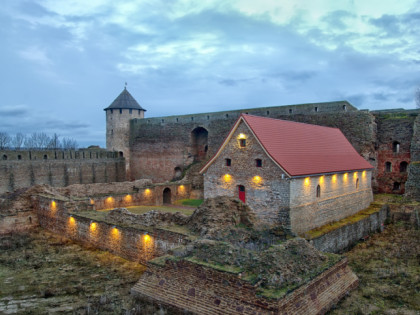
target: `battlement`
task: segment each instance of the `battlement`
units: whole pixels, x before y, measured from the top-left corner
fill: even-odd
[[[47,160],[78,160],[101,159],[115,159],[121,157],[119,152],[111,152],[103,150],[79,149],[81,150],[0,150],[0,159],[1,163],[5,161],[24,161]]]

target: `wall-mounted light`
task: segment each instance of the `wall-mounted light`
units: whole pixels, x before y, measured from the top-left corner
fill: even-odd
[[[337,175],[335,173],[332,177],[332,182],[335,183],[336,183],[337,179]]]
[[[323,184],[324,182],[324,176],[320,176],[319,181],[320,184]]]
[[[254,176],[252,180],[255,184],[260,184],[262,182],[262,178],[259,176]]]
[[[232,176],[229,174],[225,174],[223,177],[224,181],[226,182],[230,182],[232,180]]]
[[[50,209],[52,210],[56,210],[57,208],[57,204],[55,200],[52,200],[51,202]]]
[[[306,177],[304,181],[305,186],[308,186],[310,183],[310,178],[308,177]]]
[[[238,139],[246,139],[247,138],[245,134],[241,133],[238,135]]]

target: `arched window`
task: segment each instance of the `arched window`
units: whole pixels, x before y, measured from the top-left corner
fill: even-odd
[[[257,159],[255,160],[256,164],[256,167],[262,167],[262,160],[261,159]]]
[[[316,107],[314,108],[315,112],[318,112],[318,107]]]
[[[207,151],[208,151],[208,132],[205,128],[201,127],[196,127],[191,133],[191,144],[192,154],[194,157],[195,161],[200,161],[204,159],[205,159]]]
[[[392,166],[391,162],[386,162],[385,165],[385,171],[388,172],[392,172]]]
[[[346,105],[343,105],[343,110],[346,111],[347,109]]]
[[[320,185],[317,185],[316,192],[316,197],[319,198],[321,197],[321,189]]]
[[[407,169],[408,163],[404,161],[400,163],[400,171],[401,173],[406,172],[407,172]]]
[[[400,147],[400,143],[396,141],[394,142],[393,143],[393,152],[395,153],[399,153]]]
[[[121,157],[121,159],[124,155],[122,151],[119,151],[119,157]]]
[[[356,190],[359,189],[359,179],[357,179],[356,182]]]
[[[23,158],[21,157],[23,156],[19,155],[17,156],[18,160],[21,160]]]
[[[48,158],[49,157],[45,154],[43,157],[44,160],[47,160]]]

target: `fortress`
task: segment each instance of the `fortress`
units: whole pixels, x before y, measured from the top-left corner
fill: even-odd
[[[236,120],[242,113],[339,128],[354,147],[374,167],[372,185],[374,192],[380,192],[420,196],[420,121],[419,110],[407,110],[401,109],[377,111],[359,110],[346,101],[254,108],[239,110],[149,118],[145,116],[145,111],[125,88],[118,97],[106,109],[106,134],[107,152],[99,150],[57,151],[0,151],[0,193],[37,184],[46,184],[61,187],[77,183],[94,183],[144,179],[150,179],[154,182],[162,182],[186,178],[192,183],[194,197],[202,197],[203,181],[198,172],[208,159],[214,155]]]

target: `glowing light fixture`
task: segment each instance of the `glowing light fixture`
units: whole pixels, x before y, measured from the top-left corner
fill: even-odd
[[[225,174],[223,177],[225,182],[230,182],[232,180],[232,176],[229,174]]]
[[[255,184],[260,184],[262,182],[262,178],[259,176],[254,176],[252,180]]]
[[[335,173],[332,177],[332,182],[335,183],[337,179],[337,175]]]
[[[310,178],[308,177],[306,177],[304,181],[304,183],[307,187],[310,183]]]
[[[132,196],[129,194],[128,194],[124,197],[124,201],[130,203],[132,202]]]
[[[344,181],[347,181],[348,177],[348,173],[344,173],[343,176]]]
[[[354,179],[356,179],[358,174],[357,175],[357,171],[356,173],[355,171],[353,175]]]
[[[151,238],[147,233],[145,236],[144,234],[144,238],[143,236],[145,242],[149,242],[151,239]]]
[[[322,184],[324,183],[324,176],[321,176],[319,179],[319,183]]]
[[[145,195],[150,195],[151,191],[148,187],[146,190],[145,188],[145,192],[144,190]]]
[[[56,210],[57,209],[57,205],[56,201],[52,200],[54,201],[51,201],[50,209],[52,210]]]
[[[242,133],[241,132],[238,136],[238,139],[246,139],[246,135]]]
[[[90,199],[90,203],[92,206],[95,202],[91,197]]]
[[[366,171],[363,171],[362,173],[362,177],[366,177]]]

